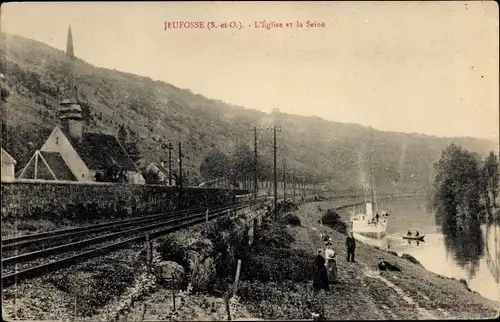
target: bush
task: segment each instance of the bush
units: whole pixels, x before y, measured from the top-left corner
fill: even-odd
[[[301,221],[299,216],[293,213],[287,213],[283,218],[283,220],[286,224],[294,226],[301,226]]]
[[[279,283],[246,282],[242,281],[239,286],[237,294],[246,305],[250,312],[261,318],[268,320],[278,320],[311,319],[311,313],[319,313],[324,315],[324,310],[325,296],[323,293],[313,294],[312,285],[306,284],[299,284],[291,282]]]
[[[268,222],[264,222],[260,229],[255,232],[254,238],[255,242],[253,246],[255,252],[259,252],[263,250],[267,250],[273,248],[290,248],[290,245],[294,243],[294,238],[288,231],[286,226],[282,223]]]
[[[304,251],[285,248],[270,248],[260,254],[253,254],[245,259],[242,274],[242,279],[251,280],[257,280],[262,282],[275,281],[277,282],[290,281],[300,282],[313,280],[314,270],[314,256]]]
[[[153,262],[153,273],[156,277],[159,284],[164,285],[173,286],[177,289],[186,289],[188,281],[183,267],[179,264],[171,261],[163,261],[158,263]],[[170,280],[165,280],[166,277],[173,277],[176,281]]]
[[[176,238],[171,235],[167,235],[161,239],[156,249],[158,253],[160,253],[161,257],[163,261],[171,261],[175,262],[179,264],[183,267],[186,272],[189,272],[190,267],[188,262],[186,253],[187,249],[182,245],[179,242]]]
[[[298,206],[293,202],[288,200],[284,201],[279,201],[277,204],[277,209],[278,215],[281,215],[289,212],[296,211],[298,210]]]
[[[328,209],[324,215],[322,217],[322,223],[342,233],[346,233],[347,231],[347,226],[338,213],[332,209]]]
[[[198,260],[196,261],[189,277],[194,292],[198,292],[207,291],[211,290],[216,278],[216,267],[213,258],[209,257],[203,260]]]

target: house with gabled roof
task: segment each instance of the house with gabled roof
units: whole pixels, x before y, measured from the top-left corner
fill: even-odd
[[[144,184],[145,182],[137,166],[118,141],[115,136],[101,133],[84,133],[82,113],[79,105],[75,100],[65,99],[60,103],[61,107],[59,117],[62,127],[56,126],[40,149],[33,156],[18,177],[22,179],[80,181],[86,182],[93,181],[108,181]]]
[[[164,162],[156,163],[153,162],[148,165],[145,170],[154,173],[158,176],[159,181],[168,185],[171,180],[172,186],[176,185],[175,175],[174,171],[172,171],[171,176],[171,178],[169,178],[169,170],[166,166]]]
[[[1,154],[0,158],[1,166],[1,182],[7,182],[14,181],[15,179],[15,168],[16,160],[2,148],[1,149]]]

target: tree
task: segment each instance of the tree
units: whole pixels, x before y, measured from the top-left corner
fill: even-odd
[[[134,162],[136,163],[142,158],[141,153],[138,147],[138,137],[136,132],[130,129],[129,130],[129,139],[125,147],[127,151],[127,152]]]
[[[8,97],[10,96],[10,91],[6,84],[2,84],[0,90],[0,97],[1,101],[6,102]]]
[[[231,159],[231,176],[232,180],[239,180],[249,178],[253,170],[254,160],[254,153],[248,144],[241,143],[236,146]]]
[[[158,172],[151,170],[144,170],[143,172],[142,170],[142,175],[144,178],[146,182],[146,184],[157,184],[160,182],[160,178],[159,177]]]
[[[489,179],[487,168],[485,163],[481,169],[479,180],[479,191],[480,195],[484,198],[485,207],[488,212],[490,211],[490,203],[491,205],[488,187]]]
[[[136,163],[142,158],[141,153],[137,145],[138,139],[136,132],[129,128],[128,131],[122,123],[118,131],[118,140],[132,160]]]
[[[496,155],[491,150],[490,153],[486,159],[484,165],[487,176],[488,183],[487,186],[488,192],[491,193],[492,200],[492,204],[496,209],[496,199],[498,195],[499,174],[498,165],[498,160]]]
[[[217,149],[212,149],[208,154],[200,166],[200,173],[203,179],[208,181],[214,179],[223,177],[227,175],[229,171],[231,165],[229,157],[221,151]]]
[[[122,124],[119,128],[117,137],[119,142],[122,144],[125,144],[128,140],[128,134],[127,130],[126,130],[124,125]]]
[[[268,160],[270,159],[265,158],[261,155],[258,156],[257,167],[257,173],[258,179],[263,180],[271,180],[273,176],[273,167],[272,162]]]
[[[440,212],[454,216],[458,213],[468,213],[469,215],[476,216],[478,212],[481,187],[481,174],[480,163],[477,154],[468,151],[452,143],[443,150],[440,160],[435,164],[436,172],[434,183],[436,194],[433,202]]]
[[[113,183],[123,182],[122,171],[119,166],[115,165],[109,165],[111,166],[106,166],[102,168],[100,172],[97,172],[95,176],[95,180],[99,182],[115,182]]]

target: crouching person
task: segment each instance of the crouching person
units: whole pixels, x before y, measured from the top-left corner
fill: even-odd
[[[334,284],[338,283],[338,274],[336,261],[337,259],[337,255],[333,249],[332,246],[331,242],[328,241],[326,244],[325,254],[325,258],[327,270],[329,274],[329,281]]]

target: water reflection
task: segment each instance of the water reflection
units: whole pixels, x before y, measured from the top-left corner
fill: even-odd
[[[417,240],[416,241],[413,241],[414,243],[415,242],[416,244],[416,246],[419,246],[422,242],[422,244],[425,243],[425,240],[420,240],[422,241]],[[413,242],[411,241],[412,240],[408,240],[408,245],[410,245],[411,247],[412,243]]]
[[[447,218],[438,222],[434,212],[426,212],[423,200],[410,198],[388,202],[384,206],[392,215],[386,235],[368,235],[354,234],[355,238],[361,242],[375,246],[385,250],[393,251],[400,255],[406,253],[416,258],[428,270],[441,275],[466,280],[471,289],[490,299],[500,302],[500,224],[481,224],[477,221],[461,222]],[[418,230],[424,237],[425,243],[419,241],[418,246],[415,240],[410,241],[403,239],[408,230],[414,231]]]
[[[483,231],[483,235],[485,235],[486,255],[486,264],[488,268],[496,283],[500,283],[500,225],[491,223],[487,225],[482,225],[481,228]]]
[[[457,265],[466,270],[469,278],[475,278],[480,259],[485,255],[485,247],[483,234],[480,221],[468,218],[463,218],[446,215],[442,215],[441,230],[444,236],[444,244],[447,250],[452,256]]]

